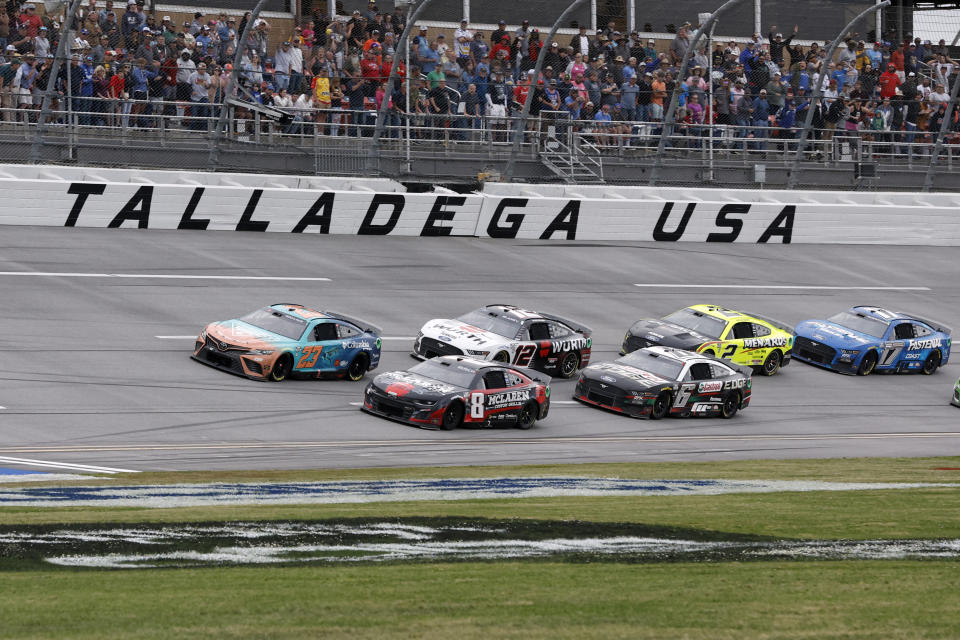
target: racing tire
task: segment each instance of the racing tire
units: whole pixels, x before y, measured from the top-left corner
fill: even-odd
[[[464,405],[460,402],[453,402],[444,413],[441,424],[442,429],[449,431],[461,426],[464,415]]]
[[[761,368],[761,373],[766,376],[771,376],[777,373],[781,367],[782,359],[782,355],[780,351],[775,349],[766,358]]]
[[[866,376],[871,374],[875,369],[878,359],[877,352],[871,350],[864,355],[858,368],[856,374],[860,376]]]
[[[539,411],[539,405],[534,402],[528,402],[521,410],[517,422],[517,428],[524,430],[528,430],[533,427],[536,422]]]
[[[493,361],[498,362],[506,363],[510,363],[510,357],[508,352],[504,351],[500,351],[494,356]]]
[[[725,419],[729,419],[734,417],[738,411],[740,403],[740,394],[737,392],[729,392],[723,399],[721,409],[721,416]]]
[[[932,375],[939,367],[941,363],[940,351],[933,351],[928,356],[924,363],[921,371],[925,375]]]
[[[669,412],[672,399],[670,392],[664,391],[657,396],[651,409],[650,419],[657,420],[665,417]]]
[[[369,357],[364,353],[359,353],[351,362],[347,369],[346,377],[351,381],[358,381],[363,378],[369,365]]]
[[[569,352],[563,356],[558,366],[558,372],[563,379],[568,379],[574,376],[579,368],[580,358],[576,352]]]
[[[289,353],[285,353],[278,358],[269,375],[269,380],[276,382],[280,382],[289,377],[293,367],[293,361],[292,357]]]

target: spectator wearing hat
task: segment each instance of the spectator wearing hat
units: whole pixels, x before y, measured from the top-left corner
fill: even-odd
[[[14,93],[17,99],[17,107],[21,113],[17,119],[21,120],[25,123],[29,122],[29,113],[33,105],[33,100],[32,93],[38,77],[38,72],[35,55],[29,52],[23,56],[22,61],[17,71],[13,81],[13,85]]]
[[[10,122],[14,121],[15,117],[14,111],[17,107],[17,100],[18,96],[14,89],[14,81],[18,74],[19,69],[21,65],[21,60],[17,57],[11,57],[8,62],[0,67],[0,106],[3,110],[2,119],[3,122]]]
[[[420,68],[422,73],[429,75],[437,67],[441,60],[437,50],[437,45],[436,40],[428,43],[426,47],[420,47],[418,51],[417,63]]]
[[[134,0],[130,0],[127,5],[127,9],[122,16],[120,24],[121,26],[121,34],[127,42],[127,47],[132,49],[136,48],[133,41],[141,26],[141,15],[137,4]]]
[[[780,65],[784,63],[784,49],[790,46],[799,29],[798,25],[794,26],[793,32],[785,41],[782,33],[777,33],[777,25],[772,25],[768,34],[769,40],[769,51],[771,58],[776,64]]]
[[[42,19],[37,15],[35,5],[29,2],[23,5],[23,11],[17,20],[19,33],[29,39],[36,38],[42,25]]]
[[[291,41],[284,41],[276,51],[274,57],[275,83],[278,90],[283,89],[288,89],[290,82],[290,70],[293,57]]]
[[[891,99],[895,94],[902,83],[896,69],[895,65],[891,63],[888,66],[886,71],[880,75],[877,82],[880,89],[880,95],[881,99]]]
[[[574,55],[578,53],[585,58],[589,57],[590,53],[591,43],[590,39],[587,33],[587,27],[584,25],[579,25],[579,33],[572,38],[570,44],[574,51]]]
[[[462,66],[471,58],[471,47],[474,37],[474,33],[468,27],[468,20],[465,18],[461,20],[459,27],[454,31],[454,49],[458,63]]]
[[[767,93],[769,106],[769,116],[777,116],[784,105],[787,92],[787,84],[782,80],[782,76],[779,72],[775,72],[765,87]]]
[[[507,36],[509,43],[510,39],[510,35],[506,28],[507,26],[505,20],[500,20],[498,23],[498,27],[491,33],[490,38],[491,48],[501,42],[504,36]]]
[[[195,117],[190,124],[190,128],[196,130],[207,130],[207,124],[205,119],[209,117],[209,91],[213,84],[213,80],[207,71],[206,64],[202,62],[197,65],[196,69],[190,76],[189,81],[191,88],[190,100],[192,104],[191,108],[191,112]]]
[[[51,45],[48,36],[49,32],[47,26],[41,26],[36,37],[33,42],[34,52],[37,57],[45,59],[51,53]]]
[[[543,67],[550,66],[555,70],[562,71],[566,69],[568,63],[564,59],[560,52],[559,43],[554,41],[547,50],[543,53],[544,57]]]

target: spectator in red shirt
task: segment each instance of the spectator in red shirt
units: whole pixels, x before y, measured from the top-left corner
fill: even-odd
[[[905,61],[904,54],[904,47],[902,45],[892,51],[890,55],[890,62],[895,68],[898,71],[902,74],[904,70],[904,65]]]
[[[23,8],[23,13],[19,16],[18,21],[20,25],[20,29],[26,37],[32,39],[38,36],[40,27],[42,26],[42,19],[36,14],[35,5],[32,3],[26,3]]]
[[[896,89],[900,86],[901,82],[893,63],[888,65],[887,71],[880,75],[877,83],[880,89],[880,93],[881,99],[890,99],[896,94]]]
[[[376,55],[377,49],[371,49],[366,52],[361,63],[361,74],[364,79],[369,81],[376,80],[380,74],[380,65],[378,64]]]
[[[509,35],[503,35],[500,41],[494,44],[491,51],[491,58],[496,58],[499,51],[504,51],[504,60],[509,60],[510,58],[511,47]]]

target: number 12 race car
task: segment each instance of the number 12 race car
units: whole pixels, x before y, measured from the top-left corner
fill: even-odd
[[[629,354],[613,362],[605,362],[592,365],[582,371],[573,396],[576,400],[636,417],[662,418],[669,415],[683,417],[691,415],[733,417],[739,409],[746,408],[751,400],[752,369],[688,351],[666,347],[647,347]]]
[[[568,378],[572,377],[579,368],[589,363],[592,343],[591,329],[573,321],[549,314],[525,310],[511,305],[489,305],[453,319],[433,319],[424,325],[416,339],[412,356],[423,359],[446,355],[466,355],[485,360],[511,363]]]
[[[949,360],[951,345],[951,329],[939,323],[876,307],[857,306],[824,320],[806,320],[796,326],[795,357],[799,360],[847,374],[868,375],[873,371],[902,372],[918,371],[930,375]]]
[[[644,347],[658,345],[683,349],[727,359],[736,364],[750,366],[763,375],[773,375],[783,366],[789,364],[792,352],[793,340],[793,328],[772,319],[748,314],[712,305],[695,305],[675,312],[661,319],[643,319],[634,323],[626,333],[621,350],[622,355]]]
[[[254,379],[281,381],[294,374],[308,374],[318,377],[329,375],[356,381],[378,366],[381,353],[380,329],[364,321],[331,311],[319,312],[297,304],[276,304],[257,310],[238,319],[211,323],[197,337],[192,358],[215,368]]]
[[[366,387],[362,409],[370,413],[419,426],[438,426],[445,430],[451,430],[463,424],[482,426],[514,425],[521,429],[530,429],[537,420],[547,417],[550,395],[549,378],[540,377],[531,371],[507,364],[493,363],[462,356],[443,356],[420,363],[406,371],[387,372],[379,375]]]

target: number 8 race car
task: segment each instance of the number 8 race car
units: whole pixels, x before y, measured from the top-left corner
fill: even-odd
[[[761,316],[747,314],[713,305],[695,305],[675,312],[661,319],[641,319],[634,323],[626,333],[621,350],[622,355],[650,346],[660,345],[692,351],[729,360],[735,364],[747,366],[764,375],[774,375],[781,367],[790,363],[794,338],[792,328],[778,321]]]
[[[525,310],[511,305],[489,305],[453,319],[433,319],[424,325],[416,339],[412,355],[417,358],[424,359],[447,355],[468,355],[479,359],[510,363],[569,378],[580,368],[588,365],[592,346],[591,329],[576,322],[553,315]]]

